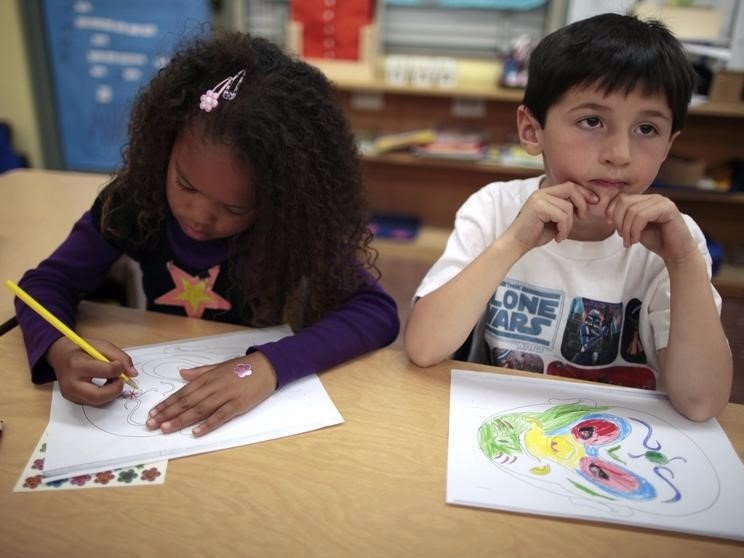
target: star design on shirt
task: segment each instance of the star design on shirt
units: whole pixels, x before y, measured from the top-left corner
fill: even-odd
[[[188,317],[201,318],[207,309],[224,310],[229,310],[231,306],[230,302],[211,290],[220,271],[220,266],[216,265],[209,269],[207,278],[190,275],[169,261],[166,265],[175,286],[172,290],[155,299],[154,303],[172,306],[182,306]]]

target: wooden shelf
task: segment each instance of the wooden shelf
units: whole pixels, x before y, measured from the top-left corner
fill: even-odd
[[[380,258],[386,260],[403,260],[431,265],[442,255],[452,230],[444,227],[436,227],[422,226],[416,236],[410,240],[374,239],[373,246],[378,250]],[[712,282],[723,298],[744,298],[744,266],[722,264]]]
[[[714,278],[713,283],[723,298],[740,298],[744,299],[744,266],[739,266],[723,264]]]
[[[353,92],[362,92],[385,93],[418,96],[459,98],[476,98],[486,100],[508,101],[517,103],[521,101],[523,96],[523,90],[511,89],[488,85],[460,85],[451,88],[443,87],[420,87],[409,85],[394,85],[381,80],[373,80],[369,81],[336,79],[332,81],[339,90]]]
[[[471,161],[460,159],[455,159],[431,157],[420,157],[407,153],[387,153],[383,155],[365,155],[361,158],[366,162],[413,167],[419,167],[427,169],[438,168],[473,171],[481,171],[486,174],[506,174],[511,175],[515,178],[527,178],[542,174],[542,169],[535,167],[525,167],[495,163],[481,160]],[[744,205],[744,192],[720,192],[690,188],[683,188],[659,187],[648,190],[662,194],[674,200],[721,203],[740,205]]]
[[[522,99],[523,91],[498,87],[489,83],[473,83],[452,88],[403,86],[389,84],[381,79],[353,79],[340,75],[330,76],[353,129],[374,134],[391,133],[444,126],[482,129],[494,145],[514,141],[516,130],[516,108]],[[541,175],[542,169],[453,159],[420,157],[405,153],[363,156],[363,176],[371,210],[383,213],[417,214],[424,226],[448,230],[453,225],[456,211],[469,196],[489,182]],[[744,161],[744,129],[740,122],[744,115],[744,103],[707,102],[692,105],[683,131],[673,144],[671,154],[681,158],[704,160],[709,171],[724,176],[732,161]],[[660,188],[655,190],[673,199],[681,211],[692,216],[706,234],[726,248],[744,244],[741,220],[744,192],[717,192],[678,188]],[[381,242],[381,256],[394,255],[399,258],[407,255],[433,262],[443,249],[444,241],[438,236],[423,229],[421,241],[408,244]],[[714,280],[720,292],[729,296],[744,296],[744,275],[725,269]],[[467,117],[458,112],[457,98],[470,98],[484,101],[477,112]],[[360,103],[355,94],[360,92],[380,93],[382,98],[377,103]]]
[[[688,109],[689,114],[696,115],[716,116],[727,117],[744,117],[744,103],[710,102],[706,102],[698,105],[693,105]]]
[[[428,169],[435,168],[442,168],[458,170],[479,171],[489,174],[507,174],[512,175],[516,178],[536,176],[542,173],[542,169],[534,167],[506,165],[492,162],[485,162],[480,160],[474,161],[442,157],[420,157],[406,153],[389,153],[381,155],[364,155],[363,160],[372,163],[379,163],[412,167],[419,167]]]
[[[327,75],[338,90],[350,92],[366,92],[412,96],[427,97],[472,98],[495,101],[502,101],[516,103],[521,102],[524,93],[523,89],[513,89],[487,84],[464,84],[453,87],[422,87],[410,85],[397,85],[389,83],[382,79],[350,79],[342,74],[334,75]],[[699,115],[744,118],[744,103],[712,102],[692,103],[687,112],[692,115]]]
[[[662,194],[672,199],[679,201],[704,202],[728,204],[740,205],[744,205],[744,192],[734,192],[702,190],[690,188],[670,188],[664,187],[662,188],[651,188],[650,191]]]
[[[422,226],[414,238],[409,240],[399,240],[375,238],[373,245],[378,251],[381,258],[388,259],[399,259],[433,264],[442,254],[451,230],[446,228]]]
[[[508,165],[478,160],[474,161],[450,158],[422,157],[402,152],[379,155],[363,155],[363,160],[367,162],[412,167],[420,167],[426,169],[438,168],[454,170],[481,171],[485,174],[507,174],[517,178],[525,178],[540,175],[543,171],[539,168],[533,167]],[[681,201],[723,203],[727,204],[744,205],[744,192],[721,192],[688,188],[660,187],[662,188],[652,188],[648,191],[662,194],[672,199]]]

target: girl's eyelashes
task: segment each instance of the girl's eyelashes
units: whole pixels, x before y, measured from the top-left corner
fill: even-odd
[[[253,211],[253,208],[244,207],[238,206],[230,206],[226,205],[223,206],[225,210],[232,215],[239,217],[245,216],[249,214]],[[180,177],[176,176],[175,178],[175,182],[178,188],[183,191],[189,193],[197,193],[197,190],[188,184],[183,181]]]
[[[175,181],[178,187],[182,190],[188,192],[195,192],[195,189],[181,181],[181,179],[177,176],[176,175]]]
[[[249,214],[252,210],[253,209],[246,208],[229,206],[225,206],[226,211],[236,216],[244,216]]]

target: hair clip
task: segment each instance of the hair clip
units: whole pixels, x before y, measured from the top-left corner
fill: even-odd
[[[218,100],[220,96],[226,100],[231,100],[235,98],[238,90],[245,76],[245,70],[241,70],[236,74],[221,81],[212,88],[206,91],[202,96],[201,94],[199,108],[208,113],[218,105]]]

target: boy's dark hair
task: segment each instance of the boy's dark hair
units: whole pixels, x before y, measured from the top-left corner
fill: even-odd
[[[363,281],[362,267],[379,274],[374,263],[377,251],[372,249],[356,141],[328,80],[318,69],[289,56],[269,41],[228,30],[211,37],[189,39],[138,96],[132,108],[128,144],[124,147],[122,167],[104,193],[101,227],[105,235],[137,249],[154,245],[159,239],[168,212],[165,185],[171,149],[178,134],[191,125],[207,144],[229,145],[248,171],[257,196],[257,213],[253,226],[230,241],[234,287],[242,291],[242,313],[248,323],[259,326],[288,320],[292,322],[312,322],[347,299]],[[229,101],[220,99],[218,108],[206,113],[199,108],[200,96],[224,79],[244,69],[246,74],[236,97]],[[136,214],[136,225],[130,222]]]
[[[696,81],[696,75],[679,42],[663,24],[654,20],[642,21],[634,16],[606,13],[572,23],[546,36],[538,45],[530,56],[528,81],[522,102],[543,127],[549,110],[568,91],[575,87],[580,88],[597,84],[607,94],[622,90],[627,94],[638,86],[646,95],[660,93],[665,95],[673,116],[672,133],[682,129]]]

